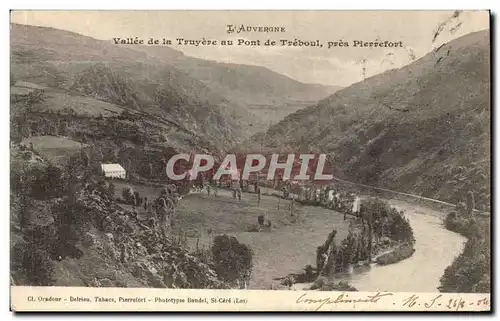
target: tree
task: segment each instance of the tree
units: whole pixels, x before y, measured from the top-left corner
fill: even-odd
[[[78,193],[77,194],[78,188],[71,184],[66,196],[54,202],[51,210],[53,214],[56,238],[56,241],[53,245],[51,252],[55,257],[60,256],[64,258],[67,256],[79,258],[83,253],[76,247],[94,217],[88,206],[89,203],[79,200]]]
[[[81,160],[80,155],[77,155],[69,157],[68,161],[65,166],[64,170],[64,174],[65,180],[67,184],[66,189],[69,190],[72,185],[76,184],[79,172],[80,172]]]
[[[115,186],[110,180],[108,183],[108,191],[107,189],[108,196],[110,199],[114,199],[115,190]]]
[[[63,183],[61,178],[62,176],[62,170],[58,167],[51,164],[50,163],[47,167],[46,172],[46,180],[45,184],[46,188],[46,192],[49,196],[53,197],[57,197],[61,196],[63,189]]]
[[[369,212],[367,219],[368,229],[368,258],[370,262],[372,258],[372,242],[373,238],[372,227],[372,216]]]
[[[338,231],[334,230],[329,233],[328,237],[324,244],[320,245],[317,249],[316,254],[316,268],[319,275],[324,274],[328,274],[328,268],[324,268],[328,263],[328,261],[332,262],[334,257],[330,257],[329,254],[336,253],[335,244],[335,238]]]
[[[25,103],[28,109],[28,111],[31,111],[31,108],[35,105],[41,103],[45,101],[44,90],[42,89],[35,89],[35,90],[29,93],[28,94]]]
[[[26,227],[28,223],[30,216],[31,211],[33,206],[31,200],[26,194],[22,193],[20,194],[19,203],[19,220],[20,228],[22,229]]]
[[[252,267],[252,261],[253,253],[245,244],[239,243],[237,239],[234,237],[226,235],[215,236],[211,250],[215,265],[215,269],[219,277],[226,282],[232,285],[239,285],[242,289],[242,284],[246,284],[250,278]]]
[[[411,244],[415,242],[413,231],[409,222],[404,216],[404,212],[399,212],[394,208],[391,207],[388,202],[375,198],[370,198],[362,201],[361,208],[361,215],[368,225],[368,219],[372,219],[371,220],[368,233],[372,232],[381,233],[376,237],[386,236],[393,240],[400,242],[407,242]],[[373,230],[374,224],[378,227]]]
[[[12,252],[14,256],[13,260],[15,268],[24,272],[28,281],[29,285],[36,286],[49,286],[55,283],[53,276],[54,270],[54,266],[47,251],[37,244],[26,244],[18,243],[14,248]]]
[[[133,189],[129,186],[122,189],[122,196],[125,202],[132,204],[135,204],[135,194]]]
[[[86,152],[82,150],[84,149],[82,147],[81,152],[81,161],[84,168],[87,169],[89,167],[90,163],[90,159]]]
[[[161,170],[158,176],[162,178],[166,176],[166,172],[167,162],[165,159],[165,158],[162,157],[161,162],[162,163]]]
[[[474,195],[472,191],[468,191],[467,194],[467,214],[468,216],[472,216],[473,215],[473,211],[475,206]]]
[[[21,194],[28,195],[37,199],[46,199],[54,197],[60,197],[63,189],[62,172],[60,168],[51,164],[47,166],[40,164],[28,164],[20,171],[14,171],[14,175],[12,178],[13,188]]]

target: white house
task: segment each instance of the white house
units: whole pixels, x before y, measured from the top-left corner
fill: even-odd
[[[101,168],[103,173],[105,177],[116,178],[120,178],[125,179],[126,177],[126,170],[119,164],[101,164]]]

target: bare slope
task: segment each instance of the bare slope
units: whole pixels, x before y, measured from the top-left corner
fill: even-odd
[[[270,128],[266,135],[259,135],[253,141],[264,141],[265,146],[276,149],[287,148],[331,153],[335,165],[343,172],[345,177],[359,182],[416,193],[455,202],[469,189],[475,191],[477,200],[484,205],[489,203],[490,151],[490,70],[489,31],[480,31],[454,40],[407,66],[378,75],[339,91],[316,105],[287,116],[283,121]]]

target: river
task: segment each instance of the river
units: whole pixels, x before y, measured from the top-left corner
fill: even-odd
[[[317,246],[321,245],[333,229],[338,230],[337,239],[340,240],[347,236],[348,222],[343,220],[343,215],[320,207],[304,207],[304,219],[302,223],[289,225],[267,233],[243,232],[242,222],[256,217],[257,213],[275,213],[278,199],[271,196],[263,195],[260,207],[255,207],[254,195],[243,193],[242,202],[233,203],[230,191],[221,190],[217,199],[210,200],[191,196],[190,201],[183,201],[183,220],[191,223],[193,228],[201,229],[209,227],[234,236],[241,242],[248,245],[254,252],[252,278],[249,285],[251,289],[268,289],[271,284],[280,284],[275,278],[283,277],[291,273],[300,273],[306,264],[315,266]],[[384,266],[372,265],[371,269],[355,272],[346,277],[346,280],[360,291],[391,291],[436,292],[440,278],[446,269],[461,252],[465,243],[465,238],[444,228],[442,221],[446,213],[404,202],[390,200],[390,205],[405,211],[405,216],[409,219],[416,239],[415,252],[411,257],[395,264]],[[296,284],[293,289],[303,289],[306,284]],[[201,218],[200,213],[206,216]]]
[[[413,229],[416,242],[415,247],[416,251],[410,258],[394,264],[385,266],[373,265],[370,270],[359,273],[354,272],[347,278],[348,282],[360,291],[385,291],[394,292],[398,291],[425,292],[436,292],[439,285],[439,281],[445,270],[462,251],[466,238],[460,235],[445,229],[442,223],[443,217],[442,213],[397,201],[390,201],[392,206],[404,211]]]

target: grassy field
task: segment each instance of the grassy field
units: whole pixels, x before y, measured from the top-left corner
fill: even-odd
[[[27,95],[32,92],[34,91],[34,89],[22,87],[20,87],[14,86],[16,87],[11,87],[11,94],[18,95]]]
[[[47,87],[40,85],[23,81],[16,81],[15,85],[10,87],[11,91],[11,94],[24,95],[26,95],[30,93],[35,91],[37,89],[46,89]]]
[[[114,104],[90,97],[75,95],[64,93],[60,90],[31,83],[21,81],[17,81],[15,85],[10,87],[11,94],[26,95],[38,89],[44,89],[44,102],[35,107],[39,110],[62,111],[68,108],[73,110],[78,115],[94,117],[102,116],[104,117],[115,116],[119,114],[123,111],[123,108]]]
[[[87,145],[72,140],[64,137],[58,136],[33,136],[23,140],[22,143],[27,146],[31,143],[33,144],[33,148],[38,152],[44,157],[54,162],[58,163],[74,153],[79,152],[81,147],[85,148]]]
[[[225,233],[236,237],[239,241],[248,245],[254,253],[252,278],[250,284],[250,288],[259,289],[269,288],[271,284],[279,284],[274,278],[282,277],[292,273],[300,272],[306,264],[316,265],[316,247],[324,243],[329,233],[336,228],[338,232],[337,239],[341,240],[347,235],[348,227],[348,221],[343,221],[343,214],[317,207],[298,207],[298,218],[293,220],[287,207],[288,203],[275,197],[263,195],[260,204],[257,204],[256,195],[244,193],[241,201],[234,200],[228,191],[219,191],[219,196],[215,199],[206,195],[190,195],[181,201],[179,208],[178,225],[183,228],[189,229],[206,230],[210,228],[217,234]],[[273,222],[273,229],[269,232],[247,232],[249,227],[257,223],[257,215],[264,215]],[[278,211],[278,201],[281,205]]]
[[[46,89],[47,87],[45,86],[33,83],[24,81],[19,81],[18,79],[15,84],[16,87],[20,87],[36,89]]]
[[[75,113],[79,115],[85,115],[95,117],[102,115],[104,117],[115,116],[120,114],[124,109],[116,105],[99,100],[87,97],[56,92],[47,92],[47,97],[43,104],[39,107],[43,110],[62,111],[67,108],[73,109]]]
[[[243,193],[241,201],[234,200],[230,191],[219,189],[217,197],[208,196],[206,192],[187,195],[179,203],[173,232],[175,236],[186,232],[191,236],[188,240],[190,248],[194,251],[198,237],[200,247],[210,248],[210,240],[214,235],[225,234],[235,236],[239,241],[248,245],[254,251],[254,265],[250,287],[254,289],[267,289],[273,284],[279,284],[274,278],[282,277],[292,273],[299,273],[305,265],[310,264],[315,266],[316,256],[316,247],[324,243],[329,233],[334,229],[338,231],[337,240],[341,240],[346,237],[348,229],[348,220],[344,222],[342,214],[329,210],[317,207],[297,206],[295,216],[291,217],[289,207],[290,202],[270,196],[263,195],[259,205],[255,194],[249,193]],[[247,232],[250,228],[257,225],[257,215],[265,215],[265,220],[270,219],[273,225],[271,231],[253,232]],[[150,199],[158,197],[159,189],[142,185],[132,186],[142,195]],[[120,195],[123,187],[127,186],[126,182],[114,181],[116,197]],[[142,208],[138,215],[142,215]],[[123,207],[130,209],[127,205]]]

